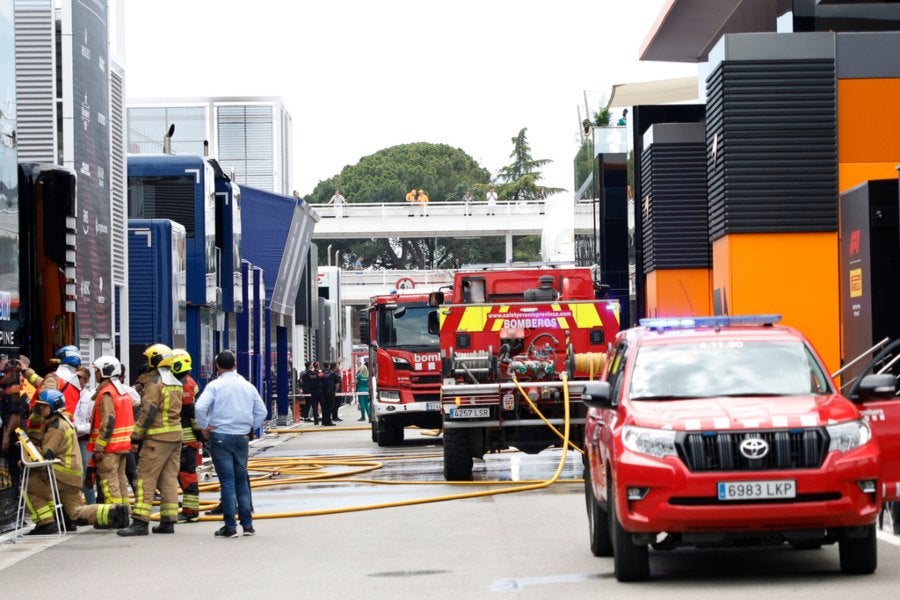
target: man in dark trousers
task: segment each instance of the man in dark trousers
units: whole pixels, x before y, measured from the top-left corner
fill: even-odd
[[[343,420],[339,416],[339,408],[344,404],[344,397],[337,394],[342,391],[342,375],[336,363],[331,363],[329,373],[334,386],[334,393],[332,401],[333,408],[332,411],[332,421],[339,422]]]
[[[309,394],[313,404],[313,417],[317,426],[319,423],[319,414],[321,411],[322,417],[322,425],[331,425],[331,406],[325,407],[325,394],[324,375],[318,361],[315,361],[309,375]]]
[[[312,380],[315,373],[312,369],[313,363],[310,361],[306,361],[304,370],[301,375],[300,380],[301,391],[304,396],[304,402],[301,411],[303,421],[310,422],[319,423],[319,408],[317,403],[312,396]]]
[[[312,382],[314,396],[317,392],[321,408],[322,426],[334,426],[335,424],[332,419],[334,392],[334,388],[333,381],[330,376],[327,362],[322,369],[317,361],[314,367],[316,373]]]

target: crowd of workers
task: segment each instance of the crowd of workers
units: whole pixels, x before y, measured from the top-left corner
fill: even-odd
[[[343,375],[337,364],[332,362],[307,361],[299,378],[299,387],[304,401],[301,407],[300,414],[302,421],[324,426],[334,426],[342,420],[339,416],[340,407],[351,402],[352,394],[341,394],[343,383]],[[356,375],[356,394],[361,414],[359,421],[368,421],[370,417],[368,393],[368,367],[366,363],[359,368]]]
[[[74,345],[62,346],[56,353],[57,369],[43,377],[34,371],[25,356],[0,364],[0,415],[2,419],[3,455],[0,470],[6,477],[6,490],[18,493],[22,474],[19,442],[35,448],[42,460],[56,460],[53,469],[63,510],[63,522],[58,524],[48,470],[39,468],[29,473],[25,502],[34,525],[29,535],[46,535],[87,525],[100,529],[116,529],[119,536],[174,533],[175,524],[199,521],[200,507],[197,467],[202,462],[202,443],[206,440],[222,486],[221,503],[211,513],[224,514],[226,523],[215,536],[237,537],[234,514],[240,514],[244,535],[254,535],[249,506],[249,485],[246,469],[248,436],[264,422],[265,406],[254,387],[236,373],[234,353],[226,349],[215,358],[219,377],[208,384],[204,394],[190,374],[192,362],[189,352],[155,343],[145,350],[146,366],[132,387],[125,383],[125,368],[115,356],[100,356],[88,367],[82,365],[80,350]],[[149,527],[154,499],[159,498],[159,524]],[[92,374],[96,386],[88,387]],[[135,500],[131,505],[129,486]]]

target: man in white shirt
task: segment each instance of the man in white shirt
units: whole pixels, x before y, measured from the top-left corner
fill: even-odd
[[[334,212],[335,218],[341,219],[343,216],[344,205],[348,203],[345,198],[341,194],[339,190],[336,190],[334,195],[330,199],[327,204],[334,206]]]

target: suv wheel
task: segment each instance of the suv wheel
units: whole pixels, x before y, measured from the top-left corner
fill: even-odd
[[[646,580],[649,576],[649,564],[648,545],[634,545],[630,534],[623,529],[618,519],[616,507],[615,486],[610,482],[608,494],[608,508],[614,559],[614,570],[617,580],[621,582],[640,581]]]
[[[609,525],[609,515],[599,505],[593,491],[589,468],[585,467],[585,495],[588,519],[590,544],[591,551],[594,556],[603,557],[613,556],[613,550]]]
[[[877,547],[876,528],[874,524],[868,527],[864,537],[842,537],[839,542],[839,554],[841,571],[846,574],[871,574],[877,569]]]

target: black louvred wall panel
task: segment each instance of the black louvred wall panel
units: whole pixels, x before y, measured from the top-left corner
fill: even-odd
[[[708,229],[705,145],[701,143],[656,143],[645,149],[641,158],[643,169],[641,186],[643,197],[635,204],[641,215],[645,274],[657,269],[675,269],[708,268],[712,265]]]
[[[773,61],[722,61],[707,79],[707,152],[710,238],[714,241],[730,233],[789,232],[837,232],[838,206],[835,68],[833,59]]]

